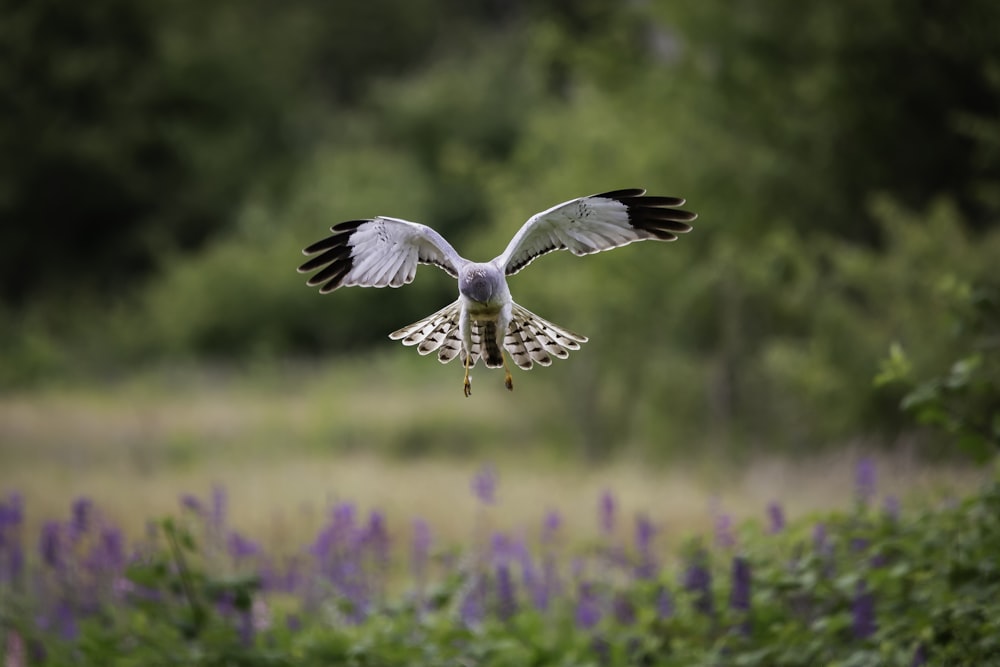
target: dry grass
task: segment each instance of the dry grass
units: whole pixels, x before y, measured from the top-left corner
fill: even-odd
[[[463,400],[452,415],[455,403],[420,390],[419,376],[406,378],[393,390],[378,382],[357,383],[357,374],[379,376],[379,366],[365,365],[335,373],[300,374],[255,384],[221,378],[134,380],[99,389],[89,388],[0,397],[0,493],[17,490],[25,495],[30,523],[66,515],[72,499],[91,496],[105,514],[137,535],[149,519],[177,512],[179,495],[192,492],[206,498],[215,483],[228,489],[232,524],[270,547],[288,551],[306,543],[320,526],[327,508],[336,501],[353,501],[364,511],[383,509],[393,531],[404,538],[414,517],[426,518],[441,539],[462,543],[483,527],[484,513],[470,492],[470,480],[482,463],[479,457],[391,459],[348,446],[331,446],[331,441],[360,441],[412,437],[413,424],[423,424],[433,438],[435,423],[446,423],[453,431],[476,430],[480,421],[490,422],[489,401]],[[762,517],[767,503],[780,499],[790,518],[852,503],[854,467],[864,452],[857,448],[805,462],[759,459],[736,471],[698,463],[666,467],[625,460],[599,467],[558,460],[553,454],[535,453],[544,443],[516,441],[517,431],[479,432],[476,436],[490,443],[499,477],[499,504],[484,514],[489,525],[535,531],[549,508],[562,512],[567,532],[580,540],[597,535],[597,500],[606,489],[617,496],[624,518],[643,511],[672,539],[709,529],[715,505],[738,517]],[[880,493],[920,502],[968,492],[988,473],[957,467],[935,466],[898,454],[876,457]],[[369,394],[344,391],[343,386],[366,386]]]

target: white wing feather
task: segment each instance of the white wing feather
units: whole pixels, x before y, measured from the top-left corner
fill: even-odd
[[[302,253],[314,256],[299,267],[298,272],[305,273],[319,269],[306,283],[311,286],[321,285],[320,293],[329,293],[343,286],[384,287],[398,287],[413,281],[418,263],[431,264],[439,267],[457,279],[459,268],[466,262],[442,236],[430,227],[400,219],[381,216],[372,219],[349,221],[331,227],[333,234],[305,248]]]
[[[684,204],[684,199],[672,197],[644,196],[645,189],[626,189],[578,198],[562,203],[531,217],[514,236],[503,253],[492,261],[509,276],[516,273],[539,256],[557,250],[566,249],[576,255],[585,255],[615,248],[634,242],[648,239],[666,241],[676,240],[678,234],[689,232],[692,227],[687,223],[697,218],[695,214],[675,208]]]

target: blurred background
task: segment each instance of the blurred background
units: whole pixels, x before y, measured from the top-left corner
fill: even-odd
[[[680,525],[714,498],[758,511],[770,496],[790,499],[793,513],[844,500],[854,460],[874,456],[898,491],[960,485],[973,476],[958,440],[976,452],[1000,433],[1000,418],[973,425],[936,404],[923,418],[945,428],[925,429],[899,403],[928,407],[912,392],[944,387],[962,400],[995,405],[1000,201],[1000,4],[993,1],[804,3],[787,0],[668,2],[664,0],[368,0],[362,3],[315,0],[91,0],[3,0],[0,32],[0,488],[21,490],[40,514],[89,493],[134,526],[217,482],[230,488],[235,516],[283,531],[281,519],[345,496],[405,513],[446,514],[470,495],[467,480],[486,460],[496,466],[512,514],[561,503],[592,510],[602,487],[618,487]],[[384,214],[431,224],[472,260],[493,258],[529,215],[572,197],[628,186],[685,198],[699,217],[694,232],[671,245],[648,243],[589,258],[550,254],[510,281],[518,303],[591,339],[566,362],[514,376],[515,392],[504,391],[501,373],[475,369],[473,397],[461,395],[461,371],[388,341],[386,334],[452,301],[455,281],[429,266],[404,290],[344,290],[322,297],[296,273],[302,249],[340,220]]]

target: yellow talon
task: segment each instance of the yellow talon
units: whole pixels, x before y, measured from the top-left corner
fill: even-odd
[[[465,363],[464,385],[463,390],[466,397],[471,397],[471,382],[469,374],[470,366],[471,355],[466,354]]]
[[[508,391],[513,391],[513,385],[512,376],[507,363],[506,356],[501,352],[503,361],[503,365],[505,372],[505,385]]]

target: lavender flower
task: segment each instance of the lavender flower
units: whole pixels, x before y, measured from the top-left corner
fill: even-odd
[[[78,541],[89,529],[92,521],[93,509],[93,502],[88,498],[82,497],[75,500],[72,505],[72,517],[70,533],[72,541]]]
[[[715,543],[720,549],[727,550],[733,549],[736,545],[736,539],[733,530],[733,521],[731,515],[724,513],[718,513],[715,518],[714,525]]]
[[[598,597],[594,591],[592,585],[588,583],[580,583],[578,591],[578,596],[575,614],[576,625],[583,629],[588,629],[592,628],[600,621],[602,614]]]
[[[682,576],[681,586],[684,590],[696,594],[694,606],[697,611],[705,615],[712,616],[714,612],[714,608],[711,588],[712,582],[711,574],[707,566],[707,555],[702,549],[695,553]]]
[[[256,556],[261,553],[261,547],[255,542],[246,538],[237,532],[232,530],[229,535],[227,542],[228,551],[233,560],[238,563],[244,559]]]
[[[372,556],[377,566],[383,569],[388,566],[390,556],[389,552],[390,546],[388,532],[386,527],[384,514],[374,509],[369,516],[369,520],[362,538],[362,542],[371,549]]]
[[[474,494],[484,505],[491,505],[496,503],[497,473],[492,465],[487,464],[481,468],[472,480],[471,487]]]
[[[612,607],[613,613],[616,620],[619,624],[627,626],[635,623],[636,617],[636,611],[635,606],[625,593],[619,593],[614,596]]]
[[[874,635],[877,629],[875,620],[874,595],[867,589],[866,584],[862,581],[857,584],[852,604],[852,630],[855,637],[861,641]]]
[[[426,576],[427,566],[429,559],[432,540],[430,528],[425,520],[418,518],[413,520],[412,525],[411,556],[411,571],[419,586],[423,583]]]
[[[0,534],[7,528],[14,529],[19,528],[23,522],[23,496],[18,493],[11,493],[6,502],[0,502]]]
[[[551,510],[546,513],[543,523],[541,538],[542,544],[549,544],[553,542],[562,523],[561,515],[556,510]]]
[[[776,502],[770,502],[767,508],[767,512],[769,520],[769,526],[768,533],[775,534],[782,532],[785,527],[785,519],[783,510],[780,504]]]
[[[874,462],[869,458],[863,458],[857,463],[855,481],[856,496],[861,504],[865,505],[869,504],[874,497],[876,492],[876,470]]]
[[[749,613],[751,609],[751,567],[749,561],[745,558],[738,556],[733,558],[732,567],[732,585],[730,597],[730,608],[744,616],[737,628],[741,634],[749,636],[751,632]]]
[[[47,521],[42,528],[39,545],[39,552],[44,563],[50,568],[57,569],[62,566],[63,556],[62,552],[63,548],[60,523],[53,521]]]
[[[483,580],[477,576],[472,579],[467,586],[459,607],[459,613],[460,619],[463,625],[468,628],[475,627],[481,624],[484,618],[485,611],[483,598],[485,593]]]
[[[508,564],[505,562],[498,565],[496,569],[497,591],[497,612],[500,619],[505,621],[511,618],[517,611],[517,605],[514,582]]]
[[[78,638],[79,630],[76,618],[74,611],[68,602],[62,601],[57,606],[55,612],[59,636],[66,641],[74,641]]]
[[[674,605],[672,597],[666,586],[660,586],[656,592],[655,606],[658,618],[665,619],[672,617],[674,612]]]
[[[616,502],[614,497],[610,491],[605,491],[600,498],[599,509],[599,517],[601,530],[606,535],[610,535],[614,533],[616,518]]]
[[[204,507],[199,499],[194,494],[185,494],[181,496],[181,506],[185,509],[189,510],[197,514],[204,514]]]
[[[638,579],[646,580],[655,578],[659,569],[656,557],[653,551],[652,545],[656,532],[655,526],[645,515],[639,514],[636,519],[635,539],[639,562],[635,570],[635,575]]]

